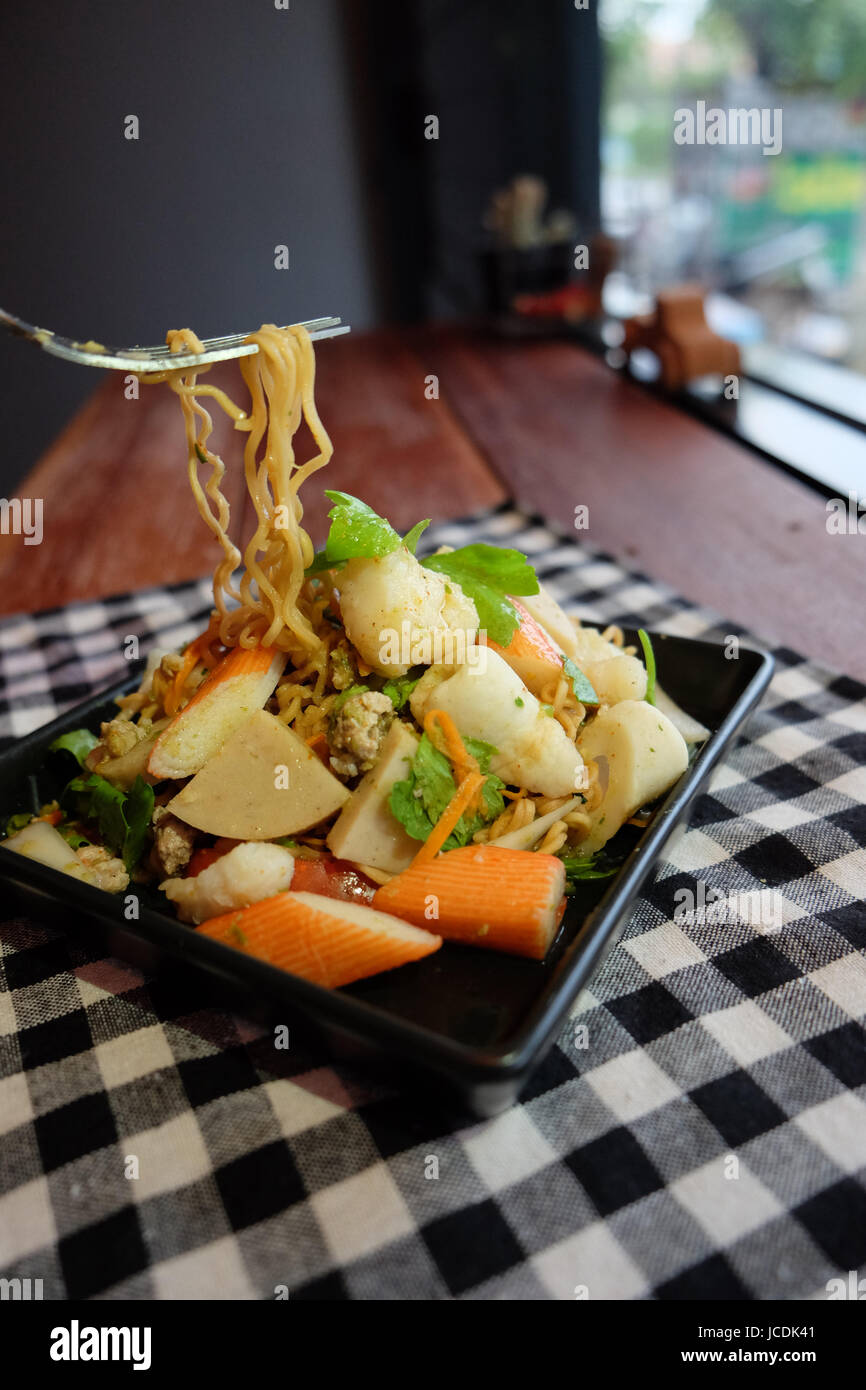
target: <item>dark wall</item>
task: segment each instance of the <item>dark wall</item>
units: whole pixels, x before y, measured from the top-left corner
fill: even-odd
[[[429,308],[435,313],[478,308],[480,293],[477,253],[482,240],[482,220],[492,193],[518,175],[530,173],[544,178],[550,193],[550,208],[566,208],[577,216],[582,236],[589,237],[598,227],[598,112],[599,84],[596,0],[585,10],[576,10],[573,0],[419,0],[424,82],[432,112],[440,114],[440,140],[430,143],[430,187],[432,264],[428,297]]]
[[[2,131],[0,304],[28,319],[74,336],[114,344],[161,342],[168,327],[191,325],[203,336],[332,313],[360,328],[376,320],[376,298],[369,266],[368,233],[345,70],[347,56],[337,0],[290,0],[289,11],[277,10],[272,0],[143,0],[139,3],[27,0],[26,5],[4,5],[0,25],[5,77],[0,92]],[[4,334],[0,339],[0,494],[8,494],[70,412],[97,383],[96,372],[62,363]],[[274,245],[290,248],[290,270],[274,269]],[[124,139],[124,117],[138,115],[140,139]]]
[[[371,192],[377,251],[388,267],[382,285],[389,316],[409,317],[474,312],[482,305],[482,280],[477,256],[484,241],[482,220],[492,193],[519,174],[537,174],[549,184],[551,208],[566,208],[577,216],[580,239],[588,239],[598,227],[600,64],[596,0],[578,10],[573,0],[343,0],[351,33],[365,185]],[[438,139],[425,139],[425,116],[438,117]]]

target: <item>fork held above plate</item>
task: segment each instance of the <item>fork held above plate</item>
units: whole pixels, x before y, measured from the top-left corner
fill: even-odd
[[[28,323],[0,308],[0,324],[14,334],[28,339],[55,356],[83,365],[142,373],[157,373],[182,367],[199,366],[252,354],[258,351],[258,345],[244,341],[250,334],[240,333],[203,340],[204,353],[171,353],[165,344],[141,347],[120,348],[108,347],[92,341],[80,342]],[[340,318],[331,315],[302,323],[314,340],[338,336],[350,332],[350,326],[341,324]]]

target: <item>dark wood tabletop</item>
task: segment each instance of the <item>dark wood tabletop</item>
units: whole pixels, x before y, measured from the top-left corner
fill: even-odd
[[[360,495],[404,530],[424,516],[444,520],[494,505],[510,496],[524,507],[771,641],[784,644],[865,680],[863,536],[828,534],[825,498],[777,467],[612,370],[604,361],[570,342],[505,342],[476,330],[447,328],[354,334],[319,345],[316,401],[335,448],[327,485]],[[200,577],[213,567],[216,546],[189,498],[179,406],[167,388],[142,386],[138,400],[125,398],[122,374],[110,372],[23,482],[18,495],[43,499],[44,539],[39,546],[24,546],[22,536],[0,536],[0,614],[42,609],[125,590]],[[239,466],[244,439],[216,409],[214,439],[227,464],[226,493],[233,507],[235,537],[249,533],[251,517]],[[324,536],[327,502],[313,485],[304,498],[308,526],[315,542]],[[235,363],[216,368],[211,378],[244,398]],[[574,531],[575,507],[588,507],[589,529]]]

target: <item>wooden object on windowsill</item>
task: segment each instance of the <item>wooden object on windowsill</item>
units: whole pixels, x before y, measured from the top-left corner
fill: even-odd
[[[668,390],[675,391],[702,377],[717,375],[724,377],[740,374],[740,355],[737,345],[712,331],[705,319],[702,289],[696,286],[684,285],[658,293],[654,312],[626,320],[623,348],[629,354],[637,348],[646,348],[654,352],[660,361],[662,385]]]

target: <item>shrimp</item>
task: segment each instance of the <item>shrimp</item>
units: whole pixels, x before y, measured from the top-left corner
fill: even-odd
[[[270,898],[290,887],[294,868],[294,856],[283,847],[265,842],[243,842],[192,878],[168,878],[159,887],[178,908],[178,916],[185,922],[199,923],[213,917]]]
[[[465,658],[466,649],[474,643],[479,624],[476,607],[456,582],[423,567],[404,546],[384,556],[350,560],[340,577],[340,609],[347,636],[368,666],[390,677],[404,675],[412,665],[440,662],[450,666]]]

